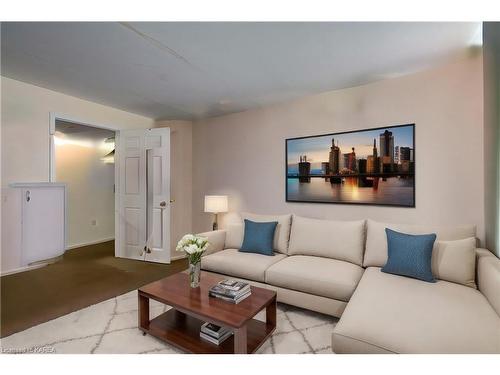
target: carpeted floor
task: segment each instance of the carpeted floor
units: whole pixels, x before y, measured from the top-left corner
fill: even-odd
[[[181,352],[168,344],[149,335],[143,336],[137,325],[138,303],[136,290],[69,314],[4,338],[0,342],[0,352],[5,353],[128,353],[161,353],[165,354]],[[338,319],[325,315],[278,303],[276,330],[257,352],[260,353],[308,353],[312,354],[331,353],[331,336]],[[150,308],[151,318],[165,312],[168,307],[150,299]],[[256,318],[264,320],[266,315],[262,311]]]
[[[4,337],[81,309],[115,297],[136,289],[143,285],[178,272],[187,268],[187,262],[183,260],[175,261],[168,265],[116,258],[114,256],[114,241],[103,243],[67,251],[61,260],[56,263],[34,270],[0,277],[1,293],[0,337]]]

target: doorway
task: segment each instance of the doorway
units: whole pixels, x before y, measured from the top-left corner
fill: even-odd
[[[115,130],[58,117],[51,115],[50,136],[50,156],[49,181],[54,182],[63,182],[67,184],[68,208],[66,226],[67,249],[75,248],[114,240],[115,257],[170,264],[170,128],[126,130]]]
[[[115,143],[115,131],[91,126],[65,120],[56,119],[54,136],[53,181],[65,183],[67,187],[67,239],[66,248],[71,249],[111,241],[115,239],[115,169],[114,165]]]

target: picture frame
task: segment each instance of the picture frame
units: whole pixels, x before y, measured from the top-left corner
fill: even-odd
[[[346,204],[402,207],[412,208],[416,207],[415,176],[415,123],[405,124],[291,138],[285,139],[285,192],[286,202]]]

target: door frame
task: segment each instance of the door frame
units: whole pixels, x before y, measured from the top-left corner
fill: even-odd
[[[56,182],[55,150],[55,140],[54,142],[56,120],[60,120],[86,126],[108,130],[115,132],[115,150],[114,173],[114,178],[115,192],[114,196],[115,204],[115,211],[113,214],[116,218],[116,208],[119,203],[118,194],[116,194],[117,182],[119,179],[119,170],[118,165],[119,155],[119,151],[116,145],[119,139],[120,131],[117,126],[98,124],[88,121],[76,118],[76,117],[55,112],[49,112],[49,173],[48,180],[51,184]],[[67,244],[68,232],[68,219],[69,219],[67,202],[65,205],[65,251],[70,249]],[[115,219],[114,237],[116,242],[118,227]]]
[[[116,143],[116,138],[119,137],[119,131],[118,127],[110,125],[98,124],[88,121],[76,118],[73,116],[66,115],[59,113],[53,112],[49,112],[49,177],[48,182],[55,182],[56,171],[55,162],[55,143],[54,141],[56,120],[66,121],[85,126],[108,130],[115,132],[115,145]],[[117,158],[115,158],[115,186],[116,182],[118,168],[116,168]],[[115,151],[116,153],[116,146]]]

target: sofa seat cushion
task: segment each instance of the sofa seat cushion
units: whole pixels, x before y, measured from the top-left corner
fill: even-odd
[[[380,268],[367,268],[358,286],[335,329],[333,335],[333,351],[337,353],[468,353],[500,353],[500,318],[485,298],[478,290],[458,284],[440,280],[435,283],[428,283],[413,279],[381,272]]]
[[[297,255],[295,256],[290,256],[276,263],[267,269],[266,274],[266,281],[268,284],[343,301],[348,301],[353,293],[363,273],[363,268],[349,262],[342,261],[326,258]]]
[[[286,255],[275,253],[274,256],[269,256],[252,253],[246,253],[238,251],[238,249],[227,249],[204,257],[202,258],[201,267],[205,270],[232,276],[263,282],[265,281],[265,272],[270,266],[286,257]]]

